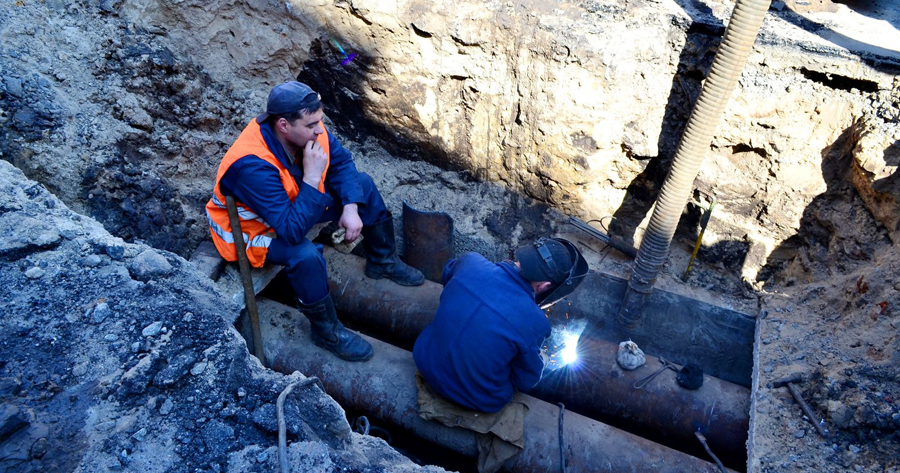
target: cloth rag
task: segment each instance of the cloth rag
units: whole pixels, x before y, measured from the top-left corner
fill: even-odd
[[[479,455],[477,464],[479,473],[493,473],[500,469],[504,462],[524,449],[524,419],[528,408],[521,393],[515,392],[511,401],[496,413],[487,413],[464,408],[444,398],[434,391],[417,372],[416,381],[418,392],[417,398],[420,417],[426,420],[433,420],[450,427],[461,427],[475,432]]]

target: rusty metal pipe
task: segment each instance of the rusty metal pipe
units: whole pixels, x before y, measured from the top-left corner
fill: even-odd
[[[710,447],[733,467],[742,467],[746,458],[745,445],[749,429],[750,391],[745,387],[706,375],[702,388],[694,391],[684,389],[677,385],[674,374],[669,372],[658,377],[639,392],[632,388],[634,381],[657,369],[661,365],[655,357],[647,356],[647,365],[631,372],[621,371],[615,360],[618,346],[613,343],[585,335],[579,342],[580,365],[554,372],[529,393],[548,402],[564,402],[568,409],[632,432],[637,432],[657,442],[703,457],[705,453],[697,443],[694,432],[699,430],[708,438]],[[345,322],[393,342],[404,349],[411,349],[417,336],[432,320],[437,308],[442,287],[429,281],[418,287],[402,287],[385,280],[374,280],[363,276],[365,260],[356,256],[340,254],[326,247],[331,288],[337,309]]]
[[[416,368],[410,352],[369,337],[363,336],[375,347],[375,356],[365,363],[346,362],[308,342],[308,321],[296,309],[268,300],[261,300],[259,306],[266,355],[274,369],[286,373],[300,371],[309,376],[316,376],[323,382],[327,393],[341,404],[351,406],[370,417],[393,425],[453,451],[474,458],[478,456],[474,432],[446,426],[419,418],[415,382]],[[573,412],[566,412],[564,423],[566,469],[570,472],[717,472],[715,465],[598,422]],[[524,450],[503,465],[507,472],[561,472],[558,439],[559,407],[525,395],[528,411],[525,418]]]

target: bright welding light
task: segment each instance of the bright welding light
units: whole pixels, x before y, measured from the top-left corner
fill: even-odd
[[[570,364],[576,361],[578,357],[576,349],[580,334],[574,333],[566,333],[564,338],[565,344],[565,348],[561,352],[561,356],[563,364],[566,365]]]

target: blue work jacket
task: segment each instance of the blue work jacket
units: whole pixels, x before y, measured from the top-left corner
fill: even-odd
[[[358,172],[349,151],[342,147],[333,134],[329,133],[330,163],[325,179],[325,194],[320,192],[302,181],[303,173],[299,163],[289,157],[281,143],[277,141],[274,132],[266,122],[260,125],[261,133],[268,147],[294,178],[300,190],[293,203],[289,200],[277,168],[255,155],[244,156],[232,164],[220,181],[220,189],[223,195],[232,196],[249,207],[271,226],[277,235],[292,245],[300,244],[311,227],[317,223],[327,207],[363,202],[364,198]]]
[[[413,354],[418,371],[439,394],[464,407],[485,412],[496,412],[511,400],[515,389],[522,391],[532,388],[541,379],[543,364],[540,354],[541,343],[551,334],[549,321],[534,300],[533,289],[511,262],[493,263],[476,253],[467,253],[446,264],[442,275],[444,287],[435,319],[422,331],[415,344]]]

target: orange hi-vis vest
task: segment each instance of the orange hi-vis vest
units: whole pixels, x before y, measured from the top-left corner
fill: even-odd
[[[279,172],[282,184],[292,203],[299,193],[298,184],[290,173],[267,146],[259,125],[254,118],[226,153],[218,169],[213,195],[206,207],[207,214],[213,241],[220,255],[227,261],[237,261],[237,254],[228,214],[225,196],[221,193],[219,185],[221,180],[230,166],[243,157],[250,155],[256,156],[275,166]],[[247,255],[251,265],[258,268],[264,265],[269,245],[276,236],[270,225],[243,203],[236,202],[239,218]],[[325,193],[324,183],[330,161],[330,152],[327,131],[317,136],[317,141],[324,151],[329,160],[324,171],[318,188],[320,192]]]

